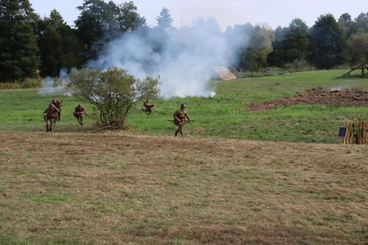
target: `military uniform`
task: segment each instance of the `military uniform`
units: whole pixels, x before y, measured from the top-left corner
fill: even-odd
[[[56,109],[56,110],[58,113],[58,121],[60,121],[61,117],[61,102],[59,100],[55,99],[52,100],[52,104]]]
[[[75,109],[73,113],[74,116],[78,121],[82,126],[83,124],[83,118],[86,113],[85,109],[84,108],[84,107],[79,104]]]
[[[149,100],[148,99],[144,102],[143,106],[142,111],[147,112],[149,115],[152,111],[152,109],[154,106],[153,104],[149,104]]]
[[[185,109],[185,104],[181,104],[181,105],[180,109],[173,114],[173,121],[177,128],[175,132],[175,135],[176,137],[179,132],[183,137],[183,126],[185,123],[185,122],[187,118],[190,122],[191,120],[188,116]]]

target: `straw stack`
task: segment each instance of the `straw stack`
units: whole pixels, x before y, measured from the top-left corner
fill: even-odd
[[[368,144],[368,122],[365,122],[361,119],[359,119],[355,121],[350,121],[346,123],[346,132],[344,140],[344,144]]]

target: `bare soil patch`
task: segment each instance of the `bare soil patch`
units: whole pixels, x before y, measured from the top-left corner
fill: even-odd
[[[300,104],[317,104],[337,106],[368,106],[368,91],[360,89],[354,89],[332,90],[327,89],[320,87],[309,89],[302,92],[297,92],[295,96],[266,102],[259,104],[251,104],[251,111],[262,111],[279,107],[284,106],[290,106]]]
[[[0,133],[0,244],[28,243],[33,244],[53,243],[60,244],[258,244],[364,244],[368,239],[368,146],[281,143],[234,140],[138,136],[126,136],[114,134],[62,133],[49,134],[43,133]]]

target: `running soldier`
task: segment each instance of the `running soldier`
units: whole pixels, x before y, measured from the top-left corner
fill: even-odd
[[[154,105],[149,103],[149,99],[148,99],[144,102],[143,106],[142,111],[146,112],[147,114],[151,114],[153,109]]]
[[[58,99],[54,98],[51,103],[57,110],[58,114],[58,118],[57,121],[60,121],[61,117],[61,108],[62,104]]]
[[[185,104],[181,104],[180,109],[174,113],[173,118],[174,123],[177,127],[177,128],[175,132],[175,136],[177,136],[179,132],[182,137],[183,135],[183,126],[185,125],[186,121],[187,118],[190,123],[191,119],[188,116],[185,109],[186,107],[186,105]]]
[[[79,104],[78,105],[75,109],[73,113],[74,116],[77,120],[80,125],[83,125],[83,119],[86,114],[86,111],[84,107]]]

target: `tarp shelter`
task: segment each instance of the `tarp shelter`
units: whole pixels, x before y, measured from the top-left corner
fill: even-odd
[[[227,68],[222,66],[215,66],[217,67],[213,67],[214,72],[223,80],[227,81],[230,80],[234,80],[238,78]]]

